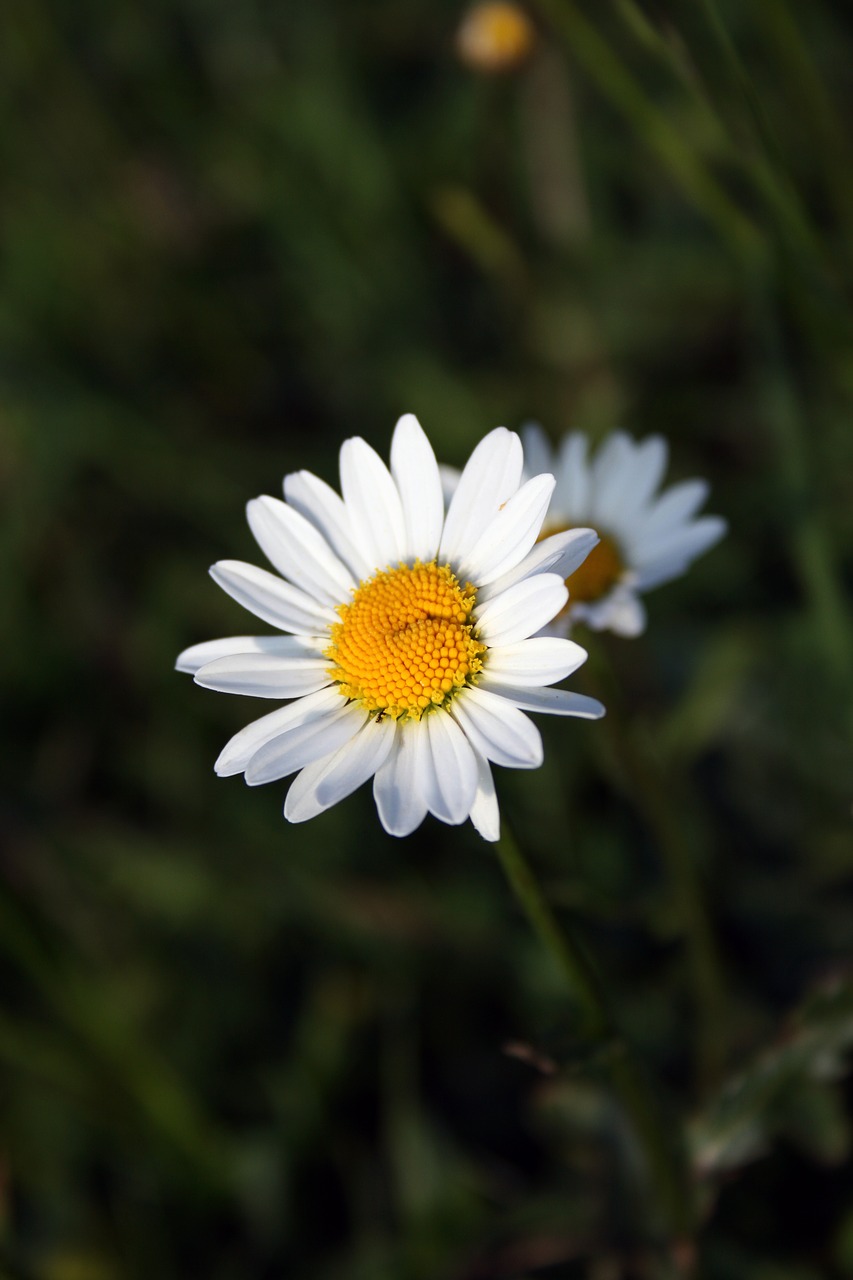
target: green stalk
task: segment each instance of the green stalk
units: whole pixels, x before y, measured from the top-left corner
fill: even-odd
[[[558,921],[517,841],[504,825],[504,832],[495,847],[513,894],[541,942],[554,957],[582,1014],[581,1035],[589,1047],[598,1048],[611,1084],[628,1117],[645,1158],[659,1208],[673,1239],[691,1235],[695,1216],[688,1171],[677,1141],[668,1129],[645,1072],[621,1036],[598,976],[576,939]]]
[[[633,802],[654,838],[657,850],[666,870],[679,918],[696,1009],[695,1064],[697,1086],[700,1094],[705,1095],[719,1083],[725,1068],[728,1050],[726,986],[717,944],[708,914],[694,845],[677,786],[664,769],[651,744],[638,738],[635,732],[615,712],[609,699],[607,725],[611,748],[630,791]]]
[[[691,200],[716,228],[739,257],[754,263],[765,261],[767,250],[762,235],[703,164],[696,152],[673,127],[666,113],[651,102],[642,88],[573,0],[537,0],[537,7],[614,107],[624,115],[647,147],[671,174]]]
[[[778,318],[764,282],[759,279],[754,284],[752,299],[757,335],[767,372],[762,390],[774,439],[780,473],[789,498],[789,537],[792,560],[812,616],[816,637],[826,663],[841,691],[849,694],[853,672],[853,632],[847,599],[835,550],[820,516],[812,482],[805,426],[783,350]]]

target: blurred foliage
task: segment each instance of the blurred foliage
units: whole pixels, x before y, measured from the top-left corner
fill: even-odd
[[[712,1280],[809,1280],[853,1271],[849,1088],[843,1073],[851,1036],[851,629],[846,599],[853,541],[853,167],[849,145],[851,15],[827,3],[544,0],[532,10],[539,44],[511,74],[479,77],[453,54],[462,7],[411,0],[80,1],[10,0],[2,40],[0,339],[4,754],[0,899],[0,1275],[5,1280],[263,1280],[513,1280],[666,1276],[699,1267]],[[573,1008],[502,883],[493,854],[473,833],[429,823],[405,843],[384,836],[366,793],[298,829],[283,824],[279,786],[252,794],[210,772],[220,744],[250,717],[245,703],[203,693],[171,670],[180,647],[244,625],[203,571],[214,558],[253,556],[241,504],[303,466],[334,482],[339,441],[359,432],[382,450],[400,411],[416,411],[445,461],[458,464],[487,428],[537,418],[550,429],[661,431],[671,442],[674,476],[707,475],[731,536],[687,577],[649,597],[649,634],[635,642],[583,636],[593,656],[577,687],[606,691],[607,721],[546,724],[547,764],[532,776],[500,774],[501,805],[561,912],[576,923],[612,990],[621,1024],[660,1084],[664,1111],[689,1138],[705,1215],[695,1241],[661,1239],[633,1135],[577,1041]],[[688,860],[700,875],[707,906],[678,872]],[[725,988],[702,962],[720,956]]]

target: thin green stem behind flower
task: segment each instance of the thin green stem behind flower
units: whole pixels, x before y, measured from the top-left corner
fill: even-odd
[[[688,1176],[679,1140],[667,1131],[661,1109],[644,1070],[620,1034],[598,974],[566,926],[559,923],[519,845],[504,823],[503,833],[495,848],[504,871],[519,905],[543,944],[556,960],[581,1011],[581,1037],[590,1048],[600,1049],[612,1087],[630,1120],[646,1161],[657,1204],[672,1240],[691,1234],[694,1214]]]

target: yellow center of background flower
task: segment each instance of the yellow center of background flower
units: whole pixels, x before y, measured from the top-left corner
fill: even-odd
[[[614,587],[621,577],[625,567],[616,542],[607,534],[600,534],[600,540],[575,572],[566,579],[569,595],[568,609],[573,603],[599,601]]]
[[[350,603],[337,609],[342,621],[331,628],[332,645],[324,652],[334,665],[330,672],[344,697],[361,701],[367,710],[398,718],[420,719],[427,709],[444,704],[480,671],[486,646],[475,637],[471,616],[477,595],[469,582],[462,586],[448,566],[440,566],[434,561],[380,571],[357,588]]]
[[[530,19],[518,5],[507,0],[486,0],[468,10],[457,32],[456,39],[457,55],[474,71],[493,73],[509,71],[521,64],[531,52],[535,42],[535,30]]]

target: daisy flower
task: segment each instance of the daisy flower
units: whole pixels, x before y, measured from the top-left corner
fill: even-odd
[[[523,479],[523,450],[518,435],[498,427],[474,449],[445,513],[439,469],[427,437],[412,414],[403,416],[393,432],[390,469],[361,437],[345,441],[340,452],[341,496],[309,471],[286,476],[283,502],[265,495],[247,504],[251,533],[277,573],[231,559],[212,566],[212,578],[241,605],[283,634],[234,637],[196,645],[181,654],[176,665],[206,688],[287,702],[235,734],[214,765],[220,777],[242,773],[250,786],[297,775],[286,796],[285,818],[301,823],[334,805],[372,777],[378,814],[386,832],[403,837],[419,826],[428,812],[450,825],[470,820],[487,841],[499,838],[499,815],[490,764],[533,769],[543,761],[542,740],[527,711],[598,718],[605,709],[591,698],[552,686],[575,670],[588,654],[568,639],[534,635],[566,606],[566,582],[597,540],[592,530],[574,528],[537,542],[555,483],[551,474]]]
[[[684,573],[695,558],[715,545],[727,530],[726,522],[719,516],[694,517],[708,495],[709,485],[702,479],[687,480],[660,491],[668,456],[667,444],[659,435],[636,442],[623,431],[614,431],[588,460],[588,439],[580,432],[567,433],[557,450],[552,449],[542,429],[533,423],[524,429],[525,471],[531,474],[543,470],[554,472],[557,483],[544,527],[546,534],[584,525],[594,527],[600,539],[583,563],[568,577],[569,603],[549,630],[565,633],[574,622],[583,622],[595,630],[608,630],[625,637],[638,636],[646,627],[646,612],[640,595]]]

